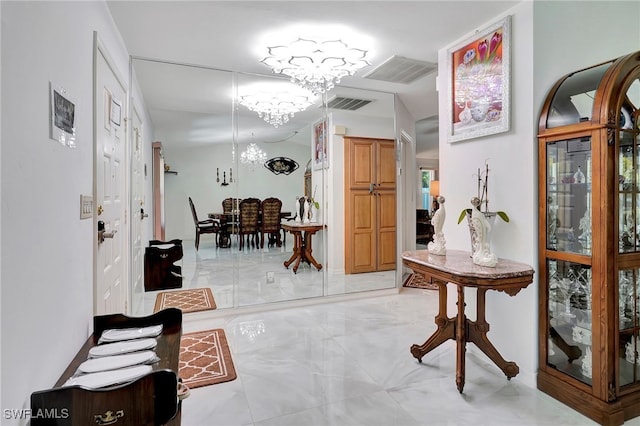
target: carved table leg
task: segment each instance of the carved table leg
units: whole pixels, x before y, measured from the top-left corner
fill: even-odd
[[[312,255],[312,233],[305,231],[304,235],[303,244],[303,253],[302,251],[303,258],[306,262],[315,266],[318,271],[322,269],[322,265],[316,261],[316,260]]]
[[[429,339],[421,345],[413,344],[410,349],[411,354],[420,362],[422,362],[422,357],[429,352],[448,340],[455,339],[455,319],[447,317],[447,286],[446,282],[432,280],[434,283],[438,285],[439,291],[439,310],[438,314],[435,318],[435,322],[438,328]]]
[[[519,368],[515,362],[507,362],[500,354],[487,337],[487,333],[490,327],[485,318],[485,297],[486,289],[477,289],[477,322],[467,321],[468,329],[468,341],[472,342],[496,364],[504,373],[508,379],[516,376],[519,372]]]
[[[456,319],[456,329],[455,327],[456,334],[455,338],[456,342],[456,383],[458,391],[462,394],[465,382],[465,363],[466,341],[466,321],[464,295],[464,287],[460,285],[457,286],[458,297],[457,301],[458,313]]]
[[[579,347],[574,345],[570,345],[565,341],[554,327],[550,327],[550,332],[549,334],[554,344],[567,355],[569,363],[572,363],[572,361],[578,359],[582,356],[582,352]]]
[[[296,274],[298,269],[302,254],[301,250],[302,248],[302,241],[301,232],[292,232],[294,236],[294,241],[293,254],[288,260],[284,262],[284,265],[287,269],[296,259],[296,263],[293,269]]]

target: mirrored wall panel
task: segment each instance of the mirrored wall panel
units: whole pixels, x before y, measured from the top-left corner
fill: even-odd
[[[351,195],[345,172],[351,166],[344,150],[354,139],[385,141],[395,147],[394,94],[339,87],[317,96],[300,91],[287,80],[272,75],[254,75],[139,58],[132,58],[132,87],[139,87],[150,125],[145,128],[145,140],[161,144],[164,167],[162,197],[165,241],[182,240],[183,255],[179,262],[183,289],[209,288],[218,309],[239,307],[396,287],[395,265],[354,273],[346,267],[354,250],[372,249],[345,245],[347,232],[355,232],[345,210]],[[153,311],[158,291],[133,292],[132,299],[135,314],[147,314]],[[371,242],[382,237],[373,214]],[[384,221],[395,223],[395,209],[389,209]],[[148,177],[146,193],[157,195]],[[372,190],[371,200],[378,196]]]

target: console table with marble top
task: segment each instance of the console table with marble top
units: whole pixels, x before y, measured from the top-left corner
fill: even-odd
[[[474,264],[468,251],[448,250],[444,256],[430,254],[428,250],[406,251],[402,255],[404,265],[423,276],[427,282],[438,285],[439,295],[439,311],[434,321],[438,327],[432,336],[422,344],[413,344],[410,349],[412,355],[421,362],[424,355],[449,340],[456,340],[456,382],[457,388],[461,394],[465,383],[465,355],[467,342],[473,343],[495,363],[509,379],[519,374],[519,368],[515,362],[507,362],[488,339],[489,326],[485,318],[485,295],[488,290],[502,291],[514,296],[533,281],[534,270],[529,265],[505,259],[499,259],[496,267],[482,267]],[[477,305],[476,322],[465,317],[464,287],[477,288]],[[447,314],[447,282],[457,286],[457,316],[449,318]]]

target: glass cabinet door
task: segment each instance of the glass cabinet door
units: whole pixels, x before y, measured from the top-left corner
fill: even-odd
[[[619,382],[621,387],[635,383],[640,382],[640,328],[639,324],[640,306],[640,269],[626,269],[619,271],[618,282],[619,344]]]
[[[547,274],[549,278],[548,299],[549,338],[547,359],[550,366],[591,385],[592,369],[592,313],[591,309],[592,291],[592,278],[590,266],[570,262],[555,260],[547,260]]]
[[[547,249],[591,255],[591,141],[589,137],[558,141],[547,144],[547,224]]]

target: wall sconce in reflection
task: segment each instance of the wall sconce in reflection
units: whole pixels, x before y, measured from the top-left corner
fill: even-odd
[[[220,183],[219,172],[219,168],[217,168],[216,171],[216,181],[218,184],[219,182],[221,186],[226,186],[233,182],[232,173],[232,168],[230,168],[229,178],[229,182],[227,182],[226,177],[226,171],[223,171],[223,181],[224,182]]]

